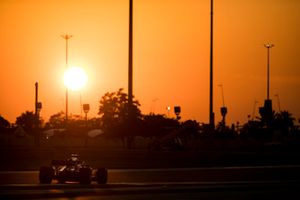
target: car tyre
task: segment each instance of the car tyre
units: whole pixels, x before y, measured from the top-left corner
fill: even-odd
[[[54,171],[52,167],[44,166],[40,168],[39,173],[39,180],[41,184],[50,184],[52,181],[54,175]]]
[[[79,180],[80,184],[90,184],[91,182],[91,169],[89,168],[80,168],[79,173]]]
[[[99,168],[98,170],[97,168],[96,175],[96,179],[98,184],[106,184],[107,182],[108,177],[108,173],[106,168]]]

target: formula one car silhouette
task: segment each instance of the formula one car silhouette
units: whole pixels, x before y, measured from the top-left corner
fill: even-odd
[[[45,184],[51,184],[52,180],[56,180],[60,183],[71,182],[78,182],[81,184],[89,184],[93,181],[97,181],[98,184],[106,184],[108,175],[107,169],[103,168],[93,169],[83,161],[79,160],[78,155],[72,153],[70,158],[65,160],[52,160],[52,166],[42,166],[39,171],[39,179],[40,183]]]

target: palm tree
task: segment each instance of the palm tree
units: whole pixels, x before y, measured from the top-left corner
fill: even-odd
[[[287,111],[280,111],[280,112],[275,114],[274,127],[280,130],[282,133],[287,134],[291,132],[291,128],[292,130],[294,127],[294,122],[295,118],[291,116],[293,115]]]

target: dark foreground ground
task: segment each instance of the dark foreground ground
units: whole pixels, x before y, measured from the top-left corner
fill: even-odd
[[[199,167],[222,166],[255,166],[278,165],[296,165],[300,164],[300,148],[282,146],[269,146],[264,146],[257,148],[227,150],[227,149],[194,150],[176,151],[152,151],[145,149],[138,149],[128,150],[120,148],[74,147],[43,147],[37,148],[32,146],[30,147],[0,147],[0,170],[4,171],[25,170],[39,170],[40,166],[49,165],[54,158],[55,160],[68,158],[71,153],[75,153],[79,154],[80,158],[85,161],[93,167],[105,167],[111,169],[128,169],[151,168],[184,168]]]
[[[298,196],[300,187],[300,150],[297,146],[265,145],[242,148],[203,148],[195,150],[173,151],[168,150],[160,151],[152,151],[145,149],[126,150],[121,148],[103,147],[70,147],[65,146],[47,147],[43,146],[39,148],[27,146],[0,147],[0,178],[3,182],[0,186],[0,199],[76,199],[80,200],[101,199],[113,200],[118,199],[134,200],[139,199],[230,199],[283,199],[290,196]],[[93,167],[108,167],[109,177],[108,185],[103,186],[95,184],[84,186],[76,184],[60,184],[42,185],[38,184],[38,171],[41,166],[50,164],[52,159],[65,159],[72,153],[76,153]]]
[[[55,185],[4,185],[0,191],[0,199],[39,199],[90,200],[98,199],[109,200],[117,200],[121,199],[126,200],[138,200],[142,199],[149,200],[157,199],[168,200],[187,200],[209,199],[213,200],[218,199],[228,199],[232,200],[251,199],[284,199],[288,197],[298,197],[300,185],[298,181],[283,181],[278,182],[261,182],[227,183],[214,183],[210,184],[206,183],[190,184],[152,184],[148,185],[128,184],[111,184],[103,186],[93,185]]]

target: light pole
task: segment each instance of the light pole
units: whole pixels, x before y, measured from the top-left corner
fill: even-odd
[[[267,48],[267,100],[269,100],[269,82],[270,72],[269,74],[270,68],[270,50],[273,46],[274,48],[274,44],[267,43],[269,44],[264,44],[264,47]]]
[[[85,113],[85,117],[86,127],[87,129],[88,127],[87,112],[88,113],[90,109],[90,105],[88,104],[83,104],[83,109]],[[86,135],[85,140],[85,147],[87,147],[88,143],[88,135]]]
[[[129,37],[128,62],[128,117],[131,124],[132,117],[133,97],[133,66],[132,62],[133,54],[133,0],[129,0]]]
[[[211,13],[210,24],[210,87],[209,104],[209,121],[210,127],[214,129],[215,125],[214,119],[213,104],[213,0],[211,0]]]
[[[39,114],[42,108],[42,103],[38,101],[38,82],[36,82],[35,85],[35,145],[40,146],[40,141],[39,124]]]
[[[220,110],[221,110],[222,119],[222,123],[224,127],[225,125],[225,118],[228,111],[227,112],[227,107],[225,105],[224,95],[223,86],[222,84],[217,85],[221,88],[222,97],[222,101],[223,105]]]
[[[61,35],[62,38],[66,40],[66,68],[68,68],[68,40],[72,37],[74,36],[70,35],[66,34],[67,35]],[[66,115],[65,117],[66,123],[67,125],[68,117],[68,87],[66,87],[66,95],[65,93],[66,97]]]
[[[39,119],[39,114],[42,108],[42,103],[38,101],[38,82],[36,82],[35,85],[35,115],[37,118],[38,121]],[[38,124],[37,125],[38,127]]]
[[[174,112],[176,116],[176,119],[179,121],[181,118],[180,114],[181,112],[181,107],[179,106],[174,106]]]
[[[85,115],[86,127],[87,125],[87,115],[90,109],[90,105],[88,104],[83,104],[83,108]]]
[[[170,116],[170,113],[171,107],[169,106],[166,107],[167,111],[167,115],[169,119]]]
[[[273,119],[273,112],[272,105],[272,101],[269,97],[270,86],[269,82],[270,78],[270,49],[275,46],[274,45],[269,43],[268,44],[264,44],[264,47],[267,48],[267,98],[264,103],[264,107],[260,107],[259,110],[259,112],[262,118],[262,122],[263,120],[267,125],[267,127],[271,127],[271,123]]]

